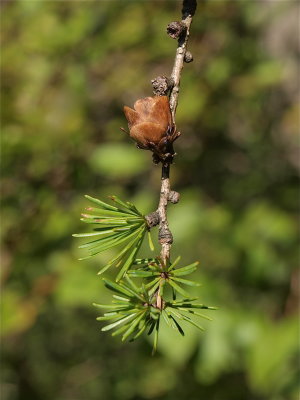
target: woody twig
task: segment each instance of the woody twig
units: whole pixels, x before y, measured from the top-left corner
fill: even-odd
[[[167,33],[173,38],[178,39],[178,44],[173,69],[170,78],[163,77],[159,77],[153,80],[152,83],[154,89],[154,93],[160,95],[165,94],[170,90],[169,100],[173,123],[175,127],[175,117],[178,100],[180,81],[184,61],[189,62],[192,60],[192,56],[187,50],[187,44],[189,36],[190,28],[197,4],[196,0],[183,0],[182,20],[170,23],[167,28]],[[176,204],[179,200],[179,193],[171,191],[170,184],[170,163],[163,163],[162,167],[161,186],[159,204],[157,211],[159,218],[159,241],[161,245],[160,259],[163,265],[168,265],[170,258],[170,251],[173,240],[173,236],[169,228],[167,216],[167,210],[168,200]],[[161,309],[163,304],[158,290],[157,295],[157,301],[156,306]],[[162,94],[162,88],[164,88],[164,92]],[[162,84],[164,80],[165,85]]]

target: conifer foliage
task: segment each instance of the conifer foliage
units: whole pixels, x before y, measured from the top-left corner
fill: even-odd
[[[169,326],[184,336],[184,331],[180,324],[182,320],[187,322],[201,330],[203,330],[194,317],[211,319],[198,311],[202,309],[211,310],[216,308],[197,303],[197,298],[192,298],[183,286],[201,286],[197,283],[182,277],[193,273],[197,268],[198,262],[179,267],[180,257],[165,265],[159,257],[151,258],[137,258],[138,253],[147,232],[150,250],[154,250],[147,220],[132,203],[123,201],[115,196],[111,196],[112,205],[92,197],[85,197],[97,207],[88,207],[80,219],[85,223],[93,225],[93,232],[74,234],[73,237],[88,238],[88,243],[78,246],[89,253],[80,260],[87,259],[113,247],[118,247],[117,255],[108,261],[101,269],[98,274],[102,274],[112,266],[118,267],[118,272],[114,282],[103,277],[104,284],[113,294],[112,304],[93,304],[98,308],[104,310],[104,314],[96,319],[109,323],[103,327],[102,331],[108,331],[113,330],[112,336],[121,335],[122,341],[134,341],[145,331],[149,334],[154,333],[153,354],[156,350],[161,319]],[[162,299],[159,305],[157,301],[158,297]],[[176,296],[182,297],[179,301]]]
[[[188,323],[203,331],[202,326],[197,322],[197,318],[211,319],[198,311],[202,309],[216,309],[197,302],[197,298],[192,298],[187,290],[188,286],[199,286],[199,284],[185,277],[196,270],[198,262],[181,266],[179,257],[171,262],[170,248],[173,243],[173,236],[169,228],[167,217],[167,206],[169,201],[175,204],[179,201],[179,193],[171,191],[169,177],[170,167],[176,154],[172,144],[180,135],[175,123],[175,115],[178,99],[181,72],[184,62],[189,62],[193,59],[187,49],[190,28],[197,4],[195,0],[183,0],[182,21],[171,22],[167,28],[168,35],[173,39],[177,39],[178,43],[173,70],[170,77],[160,76],[151,81],[155,96],[143,98],[136,101],[133,108],[124,105],[124,111],[128,124],[129,133],[123,129],[136,144],[139,149],[151,150],[154,164],[162,163],[162,178],[159,204],[157,210],[145,217],[133,204],[121,200],[115,196],[111,196],[112,205],[86,195],[94,206],[88,207],[82,215],[82,222],[94,225],[93,232],[76,234],[73,236],[88,238],[88,242],[80,246],[88,251],[87,259],[113,247],[118,247],[117,254],[102,267],[98,274],[103,274],[113,265],[119,268],[114,282],[104,278],[105,285],[113,294],[112,305],[94,304],[104,310],[104,315],[99,317],[98,320],[109,322],[101,330],[106,331],[113,330],[112,335],[122,335],[122,341],[136,339],[145,331],[149,334],[154,333],[153,353],[157,347],[159,329],[162,319],[170,327],[184,335],[181,322]],[[147,233],[150,249],[154,250],[150,230],[154,225],[159,225],[159,233],[158,237],[161,248],[160,254],[152,258],[139,258],[139,250]]]

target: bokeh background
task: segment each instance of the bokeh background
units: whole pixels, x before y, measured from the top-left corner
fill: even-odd
[[[151,344],[148,336],[130,345],[99,331],[102,325],[94,319],[100,314],[90,304],[111,300],[96,272],[113,252],[80,262],[79,239],[72,239],[70,234],[87,229],[78,219],[86,204],[84,193],[104,199],[112,193],[133,202],[145,213],[155,210],[158,200],[161,168],[152,164],[150,152],[139,150],[118,127],[127,125],[122,110],[124,104],[132,106],[135,100],[152,94],[151,79],[171,72],[177,43],[164,33],[168,23],[181,17],[181,1],[26,1],[2,1],[2,224],[2,378],[1,400],[142,400],[146,399],[275,400],[296,400],[298,396],[298,343],[297,312],[299,301],[297,226],[299,154],[297,150],[299,71],[297,66],[299,5],[296,1],[200,1],[192,26],[189,49],[194,54],[194,63],[184,65],[176,124],[183,135],[176,143],[177,156],[171,174],[173,188],[181,193],[181,203],[169,207],[170,224],[175,238],[172,255],[181,254],[184,263],[200,260],[199,270],[191,277],[204,285],[193,293],[204,303],[220,306],[220,310],[209,313],[215,320],[203,324],[206,328],[204,334],[186,326],[186,338],[166,328],[162,328],[158,354],[151,358]]]

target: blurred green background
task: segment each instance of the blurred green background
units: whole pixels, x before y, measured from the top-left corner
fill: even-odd
[[[297,62],[299,2],[293,1],[209,1],[200,3],[192,26],[189,48],[195,60],[183,69],[176,125],[183,135],[176,143],[177,158],[171,172],[172,187],[181,193],[181,203],[169,207],[170,224],[174,235],[173,257],[181,253],[184,264],[200,260],[200,270],[191,277],[204,285],[194,293],[206,304],[220,306],[202,334],[188,326],[185,339],[167,328],[162,328],[158,354],[151,358],[151,344],[147,336],[131,345],[100,331],[102,324],[96,321],[99,312],[91,306],[92,302],[111,301],[96,272],[113,252],[80,263],[79,239],[71,239],[71,234],[86,229],[78,218],[86,204],[84,193],[104,199],[113,194],[134,202],[144,214],[155,210],[159,197],[160,167],[151,164],[151,153],[137,149],[119,127],[127,125],[122,110],[124,104],[132,106],[135,100],[152,94],[151,78],[171,72],[177,43],[165,34],[166,24],[180,18],[181,3],[176,1],[24,1],[2,2],[2,225],[2,393],[1,400],[141,400],[145,399],[230,400],[296,400],[298,396],[298,345],[297,312],[299,297],[297,226],[299,154],[296,149],[299,124],[297,102],[299,83]]]

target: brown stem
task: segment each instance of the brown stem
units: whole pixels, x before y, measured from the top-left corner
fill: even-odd
[[[175,115],[178,102],[179,89],[180,83],[181,72],[183,67],[185,56],[187,49],[187,43],[188,41],[190,28],[197,3],[196,0],[183,0],[182,18],[182,22],[186,27],[185,35],[180,37],[178,41],[178,46],[176,52],[175,60],[171,76],[173,83],[173,87],[170,96],[170,106],[174,124],[175,122]]]
[[[159,204],[158,208],[159,220],[159,241],[161,245],[161,251],[160,256],[163,266],[167,264],[170,257],[170,249],[173,241],[173,237],[171,232],[169,228],[167,217],[167,207],[170,190],[170,182],[169,178],[170,168],[170,164],[166,164],[162,166],[162,170],[161,187]]]
[[[173,82],[173,86],[170,95],[170,106],[173,122],[175,126],[175,117],[178,100],[180,81],[181,73],[186,52],[186,48],[189,36],[189,32],[196,6],[196,0],[183,0],[182,18],[182,22],[186,27],[184,34],[180,35],[173,68],[171,78]],[[160,196],[159,205],[157,210],[159,217],[159,241],[161,245],[161,249],[160,256],[162,265],[168,265],[170,258],[170,251],[173,241],[173,237],[169,227],[167,216],[167,205],[170,198],[170,181],[169,177],[170,173],[170,164],[162,164],[162,172]],[[163,300],[159,293],[159,288],[156,294],[156,308],[163,309]]]

